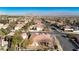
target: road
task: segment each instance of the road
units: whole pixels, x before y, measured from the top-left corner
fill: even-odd
[[[75,48],[69,40],[68,38],[62,37],[63,34],[59,32],[58,31],[59,34],[60,35],[55,34],[55,35],[58,39],[64,51],[72,51],[72,49],[76,49]],[[57,31],[53,31],[56,33]]]
[[[76,45],[69,40],[69,38],[66,37],[63,37],[62,35],[66,35],[65,33],[61,32],[62,31],[53,26],[51,26],[48,23],[45,24],[48,26],[48,28],[51,28],[52,30],[55,30],[53,31],[52,35],[55,35],[56,37],[58,39],[63,50],[63,51],[73,51],[72,49],[75,49],[76,48]],[[56,33],[54,34],[54,33]],[[53,29],[52,28],[53,28]]]

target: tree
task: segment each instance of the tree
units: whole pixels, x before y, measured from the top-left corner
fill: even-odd
[[[5,35],[5,33],[3,33],[0,29],[0,35]]]
[[[16,31],[13,37],[12,44],[14,47],[15,49],[17,45],[20,44],[23,39],[20,35],[20,32],[18,31]]]
[[[4,34],[5,32],[5,35],[9,33],[6,29],[1,28],[1,30]]]
[[[27,48],[28,45],[33,43],[34,42],[30,39],[27,39],[23,41],[21,45],[23,48]]]

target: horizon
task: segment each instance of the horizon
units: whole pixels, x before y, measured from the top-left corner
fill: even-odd
[[[36,15],[79,15],[79,7],[0,7],[0,15],[31,15],[29,14],[33,15],[31,14]]]

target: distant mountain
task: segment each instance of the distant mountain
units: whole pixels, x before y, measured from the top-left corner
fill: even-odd
[[[19,14],[21,13],[18,14],[14,13],[10,14],[12,13],[8,14],[4,13],[0,13],[0,15],[5,15],[18,16],[26,16],[24,15],[31,16],[79,16],[79,12],[54,12],[44,13],[46,12],[43,13],[39,12],[35,13],[31,12],[33,13],[27,13]]]
[[[47,13],[29,13],[25,15],[27,15],[38,16],[36,15],[41,16],[79,16],[79,12],[74,12],[76,13],[72,12],[51,12]]]

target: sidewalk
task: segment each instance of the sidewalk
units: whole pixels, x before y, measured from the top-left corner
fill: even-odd
[[[57,43],[58,49],[59,51],[63,51],[62,47],[61,47],[60,43],[56,37],[57,36],[53,35],[55,39],[56,45]]]

